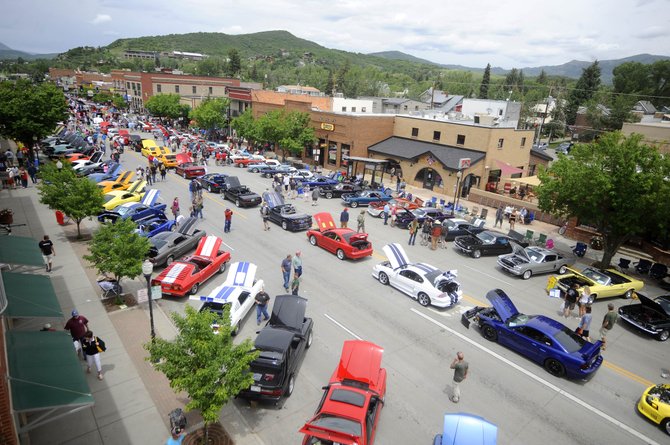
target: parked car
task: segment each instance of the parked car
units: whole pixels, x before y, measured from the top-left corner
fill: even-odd
[[[269,169],[267,170],[273,169],[280,165],[281,165],[279,161],[274,159],[267,159],[263,162],[253,164],[248,166],[248,171],[255,173],[259,173],[263,169]]]
[[[434,437],[433,445],[496,445],[497,441],[497,426],[487,421],[481,417],[464,413],[448,413],[444,415],[443,432]]]
[[[548,293],[553,289],[560,289],[564,294],[571,287],[573,283],[577,283],[580,293],[584,286],[589,286],[591,294],[591,302],[598,298],[621,297],[628,299],[632,298],[634,293],[641,290],[644,286],[643,282],[633,278],[613,269],[602,270],[591,267],[587,267],[582,272],[569,268],[567,274],[549,277],[546,289]]]
[[[211,235],[201,239],[194,255],[188,256],[172,263],[151,281],[153,286],[160,286],[163,294],[179,297],[183,297],[189,294],[196,294],[200,286],[215,274],[224,272],[227,264],[230,260],[231,253],[220,249],[222,242],[220,238]]]
[[[601,341],[589,342],[561,323],[543,315],[527,315],[520,313],[505,292],[500,289],[493,289],[485,295],[493,307],[476,307],[463,313],[462,322],[467,328],[473,319],[485,339],[498,343],[540,364],[551,374],[557,377],[565,377],[576,379],[586,379],[592,377],[603,362],[603,358],[600,354]]]
[[[199,177],[194,180],[199,183],[201,187],[211,193],[220,193],[225,186],[225,180],[228,176],[227,174],[219,173],[209,173]]]
[[[396,214],[396,227],[406,229],[415,217],[421,225],[428,220],[441,222],[452,217],[452,215],[444,212],[442,210],[432,207],[422,207],[411,210],[403,209],[398,210]]]
[[[265,168],[261,168],[260,171],[262,177],[271,178],[278,174],[284,175],[285,174],[290,174],[296,172],[297,170],[296,168],[286,164],[282,164],[270,169]]]
[[[237,158],[233,160],[233,164],[235,167],[239,167],[241,168],[251,166],[249,165],[260,164],[262,163],[266,160],[262,157],[256,157],[250,156],[252,157]]]
[[[268,217],[269,221],[279,225],[285,230],[295,231],[309,229],[312,225],[312,216],[303,213],[299,213],[293,205],[284,203],[282,196],[275,192],[264,192],[262,196],[264,201],[268,204],[270,211]]]
[[[150,155],[155,156],[159,153],[160,148],[154,139],[142,139],[141,142],[142,146],[140,151],[143,157],[147,157]]]
[[[455,305],[462,297],[460,285],[455,279],[457,275],[457,270],[444,271],[425,263],[410,263],[406,253],[399,243],[391,243],[382,248],[388,260],[374,266],[372,274],[382,285],[390,285],[413,298],[422,306],[450,307]]]
[[[316,187],[329,186],[338,184],[338,181],[325,176],[320,175],[318,176],[314,176],[310,178],[296,178],[298,186],[308,190],[311,190]],[[299,173],[297,171],[291,175]]]
[[[158,204],[157,201],[161,191],[154,189],[148,189],[140,202],[126,202],[116,207],[110,211],[104,211],[98,215],[98,221],[102,223],[113,223],[120,219],[126,219],[130,218],[134,221],[163,214],[166,208],[166,204]]]
[[[374,217],[378,217],[379,218],[383,217],[383,211],[387,203],[391,207],[395,205],[397,209],[401,209],[412,210],[419,208],[419,205],[416,203],[408,200],[404,198],[394,198],[385,203],[385,201],[371,202],[368,206],[367,213]]]
[[[254,305],[254,298],[263,288],[264,284],[263,280],[255,280],[257,265],[247,262],[236,262],[231,265],[226,279],[222,285],[216,287],[208,296],[191,296],[190,300],[204,302],[198,311],[209,311],[215,313],[222,319],[225,307],[229,307],[229,316],[232,335],[237,335],[240,325]],[[215,332],[219,331],[221,320],[212,326]]]
[[[528,247],[528,242],[514,239],[507,235],[493,231],[487,230],[475,235],[468,235],[456,237],[454,241],[454,248],[475,258],[479,258],[483,255],[495,255],[511,253],[513,249],[513,243],[518,243],[523,247]]]
[[[170,219],[163,213],[146,218],[137,221],[138,228],[136,230],[139,235],[150,238],[164,232],[168,232],[175,231],[177,227],[176,225],[176,221]]]
[[[556,153],[569,154],[574,144],[571,142],[563,142],[556,146],[555,151]]]
[[[301,181],[310,180],[316,177],[316,175],[311,171],[303,169],[300,169],[293,173],[288,176],[295,179],[299,184]]]
[[[171,265],[174,260],[183,256],[196,248],[200,241],[206,234],[206,230],[197,229],[196,225],[199,220],[195,217],[189,217],[180,223],[176,232],[164,232],[150,238],[151,247],[147,256],[153,260],[155,266]]]
[[[141,152],[142,146],[142,139],[140,135],[134,134],[130,134],[129,137],[129,144],[132,149],[136,152]]]
[[[319,195],[328,199],[337,198],[341,198],[343,194],[349,194],[358,192],[362,190],[360,186],[355,184],[342,182],[335,185],[328,185],[319,187]]]
[[[147,182],[142,180],[137,180],[130,185],[128,189],[124,190],[116,190],[108,192],[103,196],[104,200],[103,208],[108,211],[113,209],[122,204],[129,202],[138,202],[142,199]]]
[[[652,299],[638,293],[640,304],[632,304],[619,307],[618,312],[622,320],[655,337],[660,341],[667,341],[670,336],[670,295],[665,295]]]
[[[251,191],[247,186],[241,185],[239,179],[234,176],[229,176],[224,179],[225,185],[223,192],[223,198],[228,200],[234,202],[237,207],[252,207],[258,205],[262,202],[261,196],[256,193]]]
[[[102,182],[113,182],[117,180],[122,173],[122,166],[118,163],[114,163],[109,166],[107,173],[102,172],[100,173],[92,173],[87,176],[87,180],[88,179],[92,182],[99,184]],[[127,178],[123,178],[124,180]]]
[[[358,233],[354,230],[350,228],[338,228],[330,213],[326,212],[322,212],[314,215],[313,217],[316,222],[316,229],[307,230],[307,238],[312,246],[318,246],[336,255],[338,259],[343,260],[347,258],[354,259],[359,259],[373,254],[372,244],[368,240],[368,233]]]
[[[446,225],[447,232],[445,236],[445,240],[452,241],[457,237],[471,234],[475,235],[484,231],[485,229],[483,224],[477,226],[463,219],[455,218],[448,218],[441,221],[444,228]],[[485,220],[479,220],[483,222]]]
[[[307,349],[311,346],[313,339],[313,320],[305,316],[307,303],[307,299],[294,295],[276,295],[270,319],[258,334],[254,343],[255,350],[259,352],[259,356],[250,364],[250,371],[253,375],[254,383],[248,388],[240,392],[238,396],[244,398],[277,402],[283,397],[289,397],[294,389],[296,377]]]
[[[106,162],[102,160],[103,155],[103,151],[95,151],[87,160],[86,157],[71,161],[72,167],[75,172],[76,173],[81,176],[84,176],[88,174],[93,173],[96,168],[101,168],[104,162]],[[107,160],[107,165],[112,162],[111,160]]]
[[[575,263],[575,256],[565,257],[556,251],[534,246],[523,248],[516,243],[512,243],[513,253],[498,256],[497,263],[503,270],[513,275],[520,276],[525,280],[536,274],[551,273],[565,274],[569,266]]]
[[[206,174],[204,166],[195,165],[190,155],[186,154],[176,154],[177,161],[177,165],[175,168],[175,173],[180,176],[186,179],[196,178]]]
[[[387,378],[386,370],[381,365],[383,350],[380,346],[370,342],[361,340],[348,340],[344,342],[339,363],[332,375],[328,384],[324,388],[324,393],[315,414],[298,432],[304,434],[302,445],[339,444],[373,445],[376,435],[376,430],[385,401]]]
[[[670,384],[660,384],[648,387],[642,395],[637,405],[638,411],[647,418],[661,427],[666,433],[670,435]]]
[[[392,198],[390,194],[386,194],[381,191],[377,190],[363,190],[353,193],[343,194],[341,198],[344,204],[350,207],[355,208],[362,205],[366,206],[367,205],[372,202],[380,201],[387,202]]]

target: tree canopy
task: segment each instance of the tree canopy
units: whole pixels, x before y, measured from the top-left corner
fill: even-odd
[[[581,75],[575,86],[570,93],[566,110],[566,118],[569,125],[574,124],[579,106],[584,105],[594,96],[600,86],[601,80],[601,71],[597,60],[592,64],[583,70]]]
[[[210,131],[217,128],[222,128],[228,123],[228,112],[230,101],[228,98],[208,98],[197,107],[190,112],[190,118],[195,121],[198,127],[206,129]]]
[[[159,117],[171,119],[175,119],[187,116],[190,109],[189,105],[181,104],[180,101],[180,94],[158,94],[150,97],[145,103],[145,108],[152,114]]]
[[[637,62],[627,62],[616,67],[613,71],[613,86],[616,93],[631,95],[637,99],[650,101],[657,107],[670,106],[670,60],[661,60],[650,64],[644,64]]]
[[[310,125],[310,117],[308,113],[281,109],[271,111],[263,115],[255,121],[255,125],[254,132],[260,140],[268,142],[274,145],[276,149],[281,150],[284,158],[290,153],[295,155],[301,154],[304,148],[315,141],[315,136],[314,130]]]
[[[484,71],[483,77],[480,85],[479,96],[480,99],[488,99],[489,88],[491,77],[491,67],[489,62],[486,67]]]

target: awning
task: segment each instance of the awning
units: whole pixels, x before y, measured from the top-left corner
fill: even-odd
[[[23,318],[42,317],[59,318],[63,316],[54,288],[49,277],[38,275],[7,272],[3,272],[1,277],[2,279],[0,283],[4,285],[4,289],[8,302],[7,311],[3,314],[11,318]]]
[[[459,171],[459,160],[466,158],[471,159],[471,167],[486,157],[486,153],[478,151],[445,145],[432,143],[393,136],[388,138],[369,147],[368,151],[407,160],[415,160],[424,155],[430,155],[444,165],[448,170]]]
[[[7,357],[13,409],[18,413],[36,412],[41,411],[39,415],[32,417],[29,423],[19,426],[19,435],[37,427],[93,405],[94,400],[79,361],[75,353],[70,335],[65,332],[48,332],[32,331],[28,332],[6,331]]]
[[[43,260],[38,246],[38,242],[34,239],[29,237],[21,237],[12,235],[10,236],[0,236],[0,263],[11,264],[17,264],[35,266],[43,266]]]
[[[534,186],[539,186],[541,183],[540,179],[536,176],[531,176],[527,177],[517,178],[512,178],[511,181],[529,185]]]
[[[508,176],[514,174],[522,174],[524,170],[513,166],[508,163],[502,161],[496,160],[495,161],[496,163],[502,172],[502,175]]]

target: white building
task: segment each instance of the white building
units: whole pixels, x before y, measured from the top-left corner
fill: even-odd
[[[374,112],[374,106],[373,108],[374,101],[371,99],[351,99],[340,97],[333,97],[333,107],[332,112],[358,113],[356,114],[367,113],[369,114]]]
[[[521,110],[521,103],[508,101],[483,99],[464,98],[462,104],[461,112],[467,119],[473,119],[475,123],[480,123],[477,121],[486,121],[487,126],[491,122],[498,125],[508,127],[517,127],[520,118]]]

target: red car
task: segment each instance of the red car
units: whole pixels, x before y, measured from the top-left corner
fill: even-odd
[[[194,255],[188,256],[172,263],[160,274],[151,281],[154,286],[160,285],[163,294],[181,297],[197,293],[199,286],[209,279],[216,273],[221,273],[225,271],[226,265],[231,259],[231,253],[219,249],[222,243],[221,239],[215,236],[208,236],[201,239]]]
[[[384,403],[386,388],[386,370],[380,366],[384,349],[370,342],[359,340],[344,341],[339,365],[333,374],[314,417],[298,431],[304,434],[303,445],[313,445],[325,443],[336,443],[346,445],[369,445],[373,444],[380,415]]]
[[[195,165],[192,158],[189,154],[184,153],[180,153],[176,155],[177,165],[175,168],[175,173],[178,175],[189,179],[198,177],[206,174],[205,168],[203,166]]]
[[[369,234],[365,233],[358,233],[354,230],[349,228],[337,228],[331,214],[327,212],[323,212],[312,215],[317,224],[317,228],[308,230],[307,235],[309,242],[314,246],[319,246],[332,253],[335,253],[338,259],[343,260],[346,258],[357,259],[373,255],[373,250],[372,245],[367,239]]]
[[[408,200],[404,198],[392,198],[388,203],[391,208],[395,204],[398,209],[402,209],[411,210],[416,209],[420,207],[417,203]],[[368,213],[373,216],[378,217],[383,217],[383,210],[387,202],[376,201],[368,204]]]
[[[264,162],[262,159],[247,157],[249,158],[238,158],[233,160],[234,165],[237,167],[248,167],[249,165],[258,164]]]

